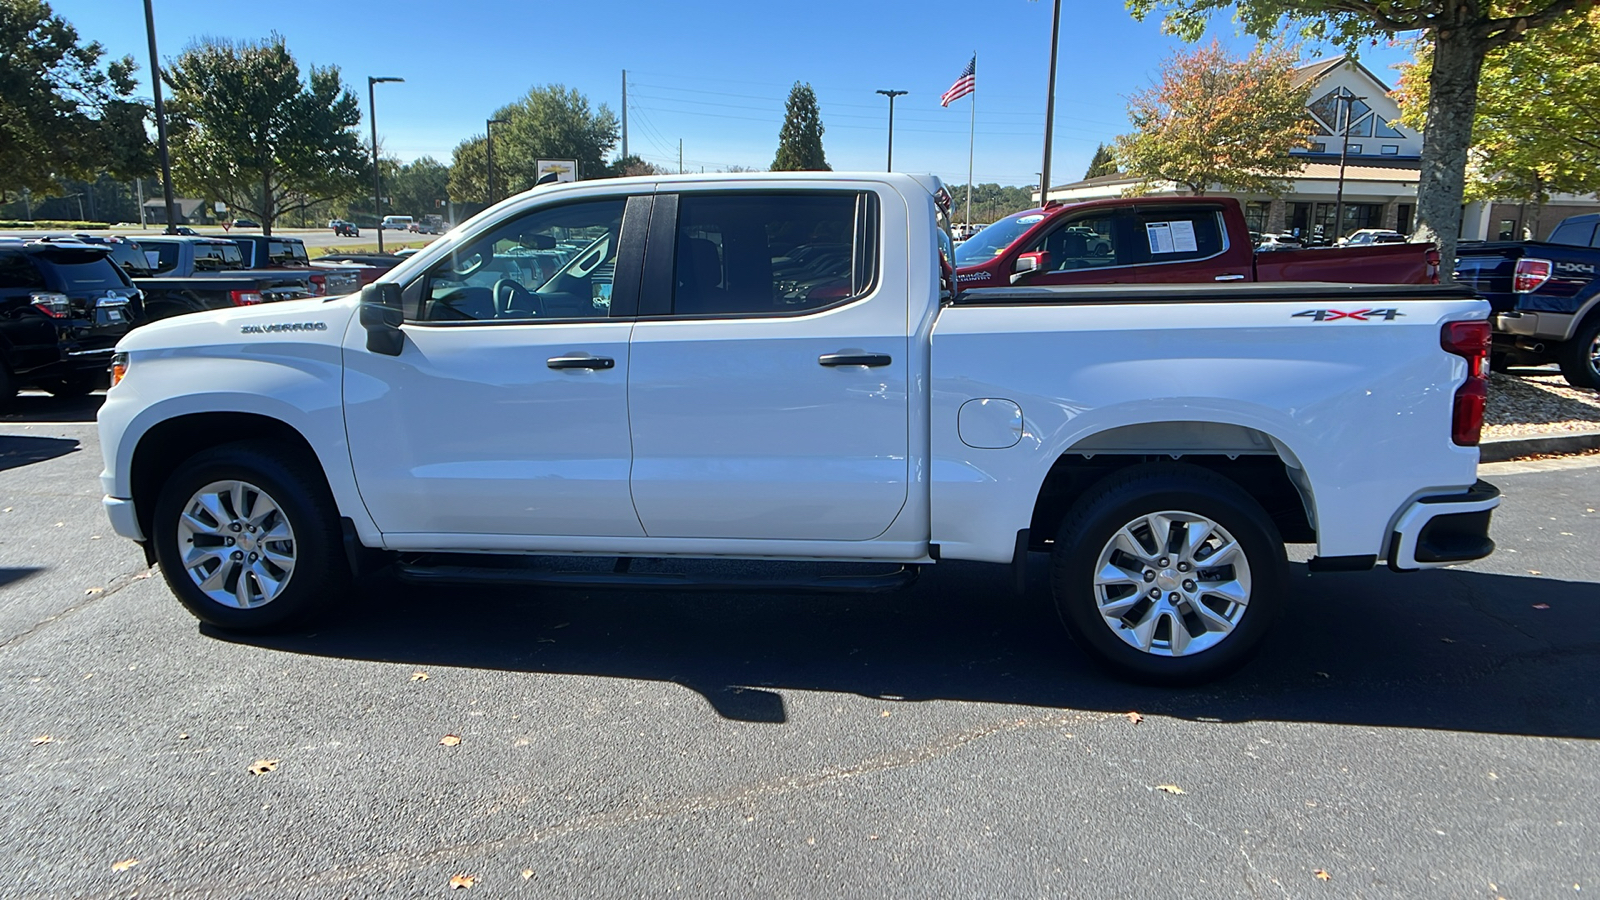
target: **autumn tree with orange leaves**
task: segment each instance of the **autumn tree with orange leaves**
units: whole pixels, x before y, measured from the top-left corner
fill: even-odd
[[[1292,72],[1299,59],[1296,52],[1280,44],[1262,44],[1244,59],[1234,59],[1215,41],[1191,52],[1177,52],[1164,61],[1158,83],[1129,97],[1129,117],[1136,131],[1116,138],[1116,158],[1123,171],[1141,180],[1134,192],[1144,193],[1163,183],[1174,182],[1198,195],[1210,190],[1280,193],[1302,162],[1290,156],[1290,150],[1307,147],[1316,128],[1307,111],[1310,84],[1296,84]]]

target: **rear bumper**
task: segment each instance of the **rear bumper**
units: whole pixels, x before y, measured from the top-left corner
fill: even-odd
[[[1568,313],[1521,311],[1495,313],[1490,320],[1494,330],[1503,334],[1561,340],[1567,340],[1573,331],[1575,315]]]
[[[1422,498],[1412,504],[1399,518],[1390,543],[1388,564],[1394,571],[1409,571],[1446,566],[1483,558],[1491,554],[1495,546],[1488,534],[1492,512],[1500,504],[1500,491],[1493,485],[1480,480],[1467,493]]]

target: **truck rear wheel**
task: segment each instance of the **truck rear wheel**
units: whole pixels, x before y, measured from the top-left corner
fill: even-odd
[[[1281,537],[1261,506],[1235,483],[1200,467],[1173,462],[1132,466],[1098,483],[1070,509],[1060,528],[1052,558],[1052,587],[1059,616],[1077,645],[1101,665],[1121,677],[1149,683],[1189,686],[1230,674],[1254,656],[1278,613],[1287,580],[1287,564]]]
[[[241,442],[204,450],[179,466],[156,497],[151,534],[165,579],[184,606],[201,621],[239,633],[267,631],[294,624],[334,605],[346,592],[349,571],[342,554],[337,512],[320,475],[305,461],[275,454],[259,443]]]
[[[1600,314],[1596,314],[1580,325],[1572,340],[1563,343],[1559,348],[1558,359],[1563,377],[1574,387],[1600,390]]]

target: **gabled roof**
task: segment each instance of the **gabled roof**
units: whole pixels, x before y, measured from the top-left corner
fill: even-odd
[[[1351,59],[1346,54],[1327,59],[1317,60],[1295,67],[1292,77],[1295,86],[1308,82],[1316,82],[1348,62],[1379,86],[1385,94],[1391,93],[1393,89],[1358,61]]]

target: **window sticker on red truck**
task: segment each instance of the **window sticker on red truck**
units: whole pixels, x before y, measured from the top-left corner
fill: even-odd
[[[1352,311],[1343,311],[1328,309],[1305,310],[1291,315],[1297,318],[1304,317],[1319,322],[1349,319],[1356,321],[1371,321],[1379,319],[1386,321],[1392,321],[1397,318],[1406,315],[1397,309],[1389,308],[1387,309],[1364,309]]]

